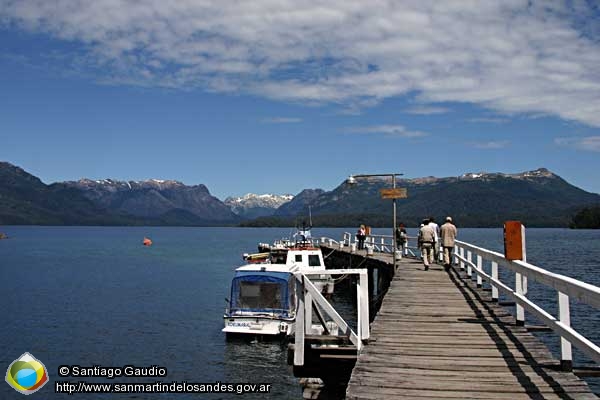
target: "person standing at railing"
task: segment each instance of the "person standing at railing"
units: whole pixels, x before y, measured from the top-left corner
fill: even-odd
[[[400,223],[398,227],[397,226],[395,234],[396,240],[396,248],[401,250],[403,255],[407,255],[407,245],[408,239],[407,232],[403,223]]]
[[[444,267],[447,272],[451,265],[451,259],[453,248],[454,250],[456,235],[457,237],[457,230],[456,226],[452,223],[452,219],[449,215],[444,223],[441,228],[441,244],[443,249],[444,263]]]
[[[366,236],[366,229],[364,225],[360,225],[360,226],[357,232],[356,237],[358,241],[358,249],[360,250],[364,249],[364,244]]]
[[[419,237],[418,239],[420,244],[424,267],[426,271],[429,269],[430,260],[432,260],[435,242],[435,232],[433,227],[429,224],[429,220],[425,219],[422,226],[419,231]]]

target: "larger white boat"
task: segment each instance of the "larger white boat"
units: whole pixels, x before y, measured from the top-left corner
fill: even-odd
[[[331,295],[334,290],[334,280],[328,275],[314,273],[326,270],[323,255],[321,249],[312,245],[312,242],[306,241],[301,242],[299,241],[294,244],[286,246],[271,246],[268,251],[254,254],[244,254],[244,260],[252,264],[266,264],[286,266],[289,270],[296,269],[304,273],[310,273],[309,278],[322,293],[326,295]]]
[[[250,254],[244,254],[244,260],[250,263],[262,263],[281,264],[285,265],[289,268],[297,268],[304,273],[311,273],[310,279],[323,294],[329,296],[334,292],[334,281],[332,277],[328,275],[316,275],[312,273],[326,269],[322,252],[320,248],[313,244],[311,233],[311,225],[307,226],[303,224],[302,228],[297,228],[296,232],[293,236],[293,240],[285,239],[277,240],[271,245],[264,243],[259,243],[258,248],[260,253]]]

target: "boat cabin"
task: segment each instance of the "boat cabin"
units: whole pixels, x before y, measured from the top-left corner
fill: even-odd
[[[286,266],[248,265],[237,269],[231,284],[231,296],[224,317],[225,326],[222,332],[241,334],[274,335],[281,334],[288,335],[292,333],[296,309],[295,281],[292,273]]]
[[[289,248],[274,248],[267,252],[251,254],[244,254],[244,260],[251,264],[262,264],[266,263],[270,264],[285,265],[289,267],[297,267],[304,271],[308,269],[312,270],[325,269],[325,265],[322,253],[320,249],[312,247],[291,247]]]

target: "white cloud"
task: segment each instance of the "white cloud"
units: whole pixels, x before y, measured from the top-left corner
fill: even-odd
[[[469,122],[476,123],[490,123],[499,124],[508,122],[508,118],[490,117],[480,117],[476,118],[472,118],[466,120]]]
[[[425,115],[442,114],[450,112],[450,109],[442,107],[426,106],[417,106],[409,108],[404,111],[410,114],[423,115]]]
[[[428,134],[424,132],[407,130],[404,126],[398,125],[379,125],[375,126],[350,127],[343,130],[347,133],[374,134],[384,134],[391,137],[414,138],[428,136]]]
[[[264,123],[275,124],[281,124],[298,123],[302,121],[302,119],[301,118],[291,117],[271,117],[262,119],[263,124]]]
[[[98,81],[186,89],[257,94],[274,99],[315,103],[336,103],[351,111],[394,96],[411,95],[422,104],[457,102],[472,103],[504,114],[532,114],[551,115],[600,127],[600,32],[591,2],[510,0],[502,1],[421,1],[377,0],[373,2],[338,0],[289,0],[219,1],[107,0],[85,1],[63,0],[0,0],[0,24],[50,35],[69,44],[51,49],[70,53],[71,68],[84,70]],[[73,56],[73,45],[80,45]]]
[[[484,142],[471,142],[470,141],[469,146],[479,149],[485,150],[492,149],[501,149],[506,147],[509,145],[509,141],[486,141]]]
[[[600,152],[600,136],[588,136],[586,137],[571,137],[555,138],[555,143],[560,146],[571,147],[580,150],[591,151],[596,152]]]

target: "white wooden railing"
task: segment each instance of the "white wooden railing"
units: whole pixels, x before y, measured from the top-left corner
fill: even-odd
[[[295,272],[296,284],[298,300],[295,329],[294,356],[294,366],[304,366],[304,357],[305,335],[312,333],[312,316],[313,302],[317,304],[333,321],[342,333],[348,337],[351,343],[355,345],[358,352],[362,348],[364,340],[370,337],[369,320],[368,274],[366,269],[330,269],[330,270],[307,273]],[[360,276],[357,282],[357,327],[356,332],[351,329],[347,323],[308,278],[311,274],[320,275],[341,275],[356,274]]]
[[[525,318],[524,310],[529,311],[561,337],[561,363],[564,369],[570,369],[572,365],[572,357],[571,344],[600,364],[600,347],[595,344],[571,327],[570,322],[570,312],[569,299],[573,298],[600,310],[600,288],[575,279],[548,271],[524,261],[509,261],[502,254],[460,241],[456,241],[454,256],[461,269],[466,271],[468,276],[476,275],[477,286],[481,287],[484,280],[490,284],[492,289],[492,298],[497,301],[499,290],[516,303],[516,318],[518,324],[524,324]],[[553,316],[531,300],[526,297],[527,291],[527,279],[538,282],[556,290],[558,306],[558,317]],[[514,289],[508,284],[501,282],[498,273],[498,267],[506,268],[514,273]],[[484,260],[491,262],[490,274],[485,272],[483,266]]]
[[[461,270],[466,270],[467,277],[475,277],[477,286],[482,287],[483,281],[489,282],[491,288],[492,299],[498,301],[500,291],[516,303],[516,320],[518,325],[525,325],[525,310],[529,311],[548,327],[561,337],[561,364],[564,369],[570,369],[572,365],[572,344],[595,361],[600,363],[600,347],[576,331],[570,324],[570,302],[571,298],[600,310],[600,288],[596,286],[562,275],[550,272],[525,261],[515,261],[507,260],[503,254],[479,247],[472,244],[456,240],[454,255],[454,264],[459,265]],[[527,297],[527,286],[528,280],[535,281],[557,290],[558,316],[555,317]],[[394,238],[390,235],[372,235],[364,242],[378,252],[390,253],[394,247],[392,242]],[[346,231],[341,241],[337,242],[332,239],[322,238],[321,243],[337,244],[341,247],[356,246],[356,236]],[[500,281],[498,271],[499,267],[504,268],[514,273],[514,283],[508,284]],[[490,263],[489,274],[484,271],[484,260]],[[416,256],[413,250],[418,246],[408,246],[411,255]],[[416,237],[409,237],[409,242],[416,242]]]
[[[365,245],[370,246],[374,252],[391,253],[395,250],[394,241],[393,243],[394,237],[391,235],[368,235],[365,241]],[[409,255],[416,257],[415,251],[419,248],[416,245],[417,237],[408,236],[408,241],[402,252],[403,255]],[[345,246],[349,246],[356,245],[358,242],[355,235],[346,231],[343,235],[342,242]],[[411,245],[411,241],[416,244],[413,246]]]

